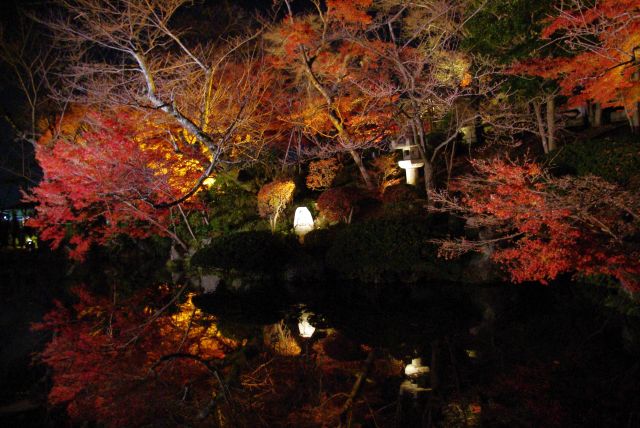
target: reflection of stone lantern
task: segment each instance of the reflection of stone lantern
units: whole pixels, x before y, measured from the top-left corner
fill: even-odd
[[[394,149],[402,150],[402,159],[398,163],[399,167],[405,170],[407,184],[416,185],[418,177],[418,168],[424,167],[424,163],[418,145],[412,143],[411,139],[406,138],[404,143],[395,143],[393,146]]]
[[[312,216],[308,208],[304,207],[298,207],[295,212],[294,219],[294,231],[298,236],[302,237],[314,229],[314,221]]]
[[[308,321],[309,313],[303,313],[300,318],[298,324],[299,332],[301,336],[306,339],[311,338],[315,331],[315,327],[312,326]]]
[[[309,355],[309,340],[314,333],[316,329],[309,323],[308,318],[310,314],[305,312],[303,312],[299,318],[298,327],[300,335],[304,340],[305,348],[305,359],[308,363]]]

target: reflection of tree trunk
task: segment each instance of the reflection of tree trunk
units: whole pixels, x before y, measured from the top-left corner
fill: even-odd
[[[553,94],[551,94],[546,96],[546,105],[547,127],[547,146],[549,152],[556,150],[555,131],[555,98]]]
[[[362,389],[364,382],[372,368],[375,357],[375,348],[369,352],[363,369],[359,374],[353,387],[340,413],[340,427],[344,426],[349,427],[351,426],[351,413],[354,402],[358,397]]]

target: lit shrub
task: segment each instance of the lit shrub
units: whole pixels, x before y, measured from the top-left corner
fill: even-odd
[[[406,184],[396,184],[386,188],[382,196],[382,202],[385,204],[408,203],[414,202],[419,197],[417,187]]]
[[[419,190],[414,186],[402,183],[387,187],[384,191],[381,198],[383,206],[382,215],[386,217],[409,216],[420,216],[426,212],[424,200],[420,200]]]
[[[269,218],[271,230],[275,231],[279,215],[284,211],[286,207],[293,199],[295,188],[295,183],[291,180],[277,180],[270,183],[265,184],[260,190],[258,194],[258,208],[260,216],[264,218]]]
[[[336,177],[340,169],[340,165],[337,159],[333,158],[328,158],[310,162],[309,167],[309,172],[306,179],[306,184],[309,189],[314,190],[324,190],[330,188]]]
[[[371,163],[371,174],[374,176],[378,186],[379,191],[385,192],[387,188],[401,183],[402,179],[400,176],[401,172],[398,162],[394,154],[377,156]]]

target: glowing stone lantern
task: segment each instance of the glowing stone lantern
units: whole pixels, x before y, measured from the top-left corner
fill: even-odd
[[[316,329],[308,321],[309,313],[303,313],[300,318],[298,324],[299,333],[302,337],[306,339],[311,338]]]
[[[407,184],[416,186],[418,177],[418,169],[424,166],[424,164],[418,145],[414,144],[409,138],[406,138],[404,143],[395,143],[393,146],[394,149],[402,150],[403,159],[398,162],[399,167],[405,170]]]
[[[416,378],[428,374],[430,370],[428,366],[423,366],[421,358],[414,358],[411,363],[406,366],[404,371],[406,376],[410,378]]]
[[[295,212],[294,219],[294,230],[297,235],[301,237],[305,235],[314,229],[314,221],[312,216],[308,208],[304,207],[298,207]]]

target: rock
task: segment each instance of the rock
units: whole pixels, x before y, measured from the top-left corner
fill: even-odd
[[[200,276],[200,285],[202,289],[203,289],[205,293],[214,293],[220,283],[221,279],[219,276],[212,274],[208,274]]]

